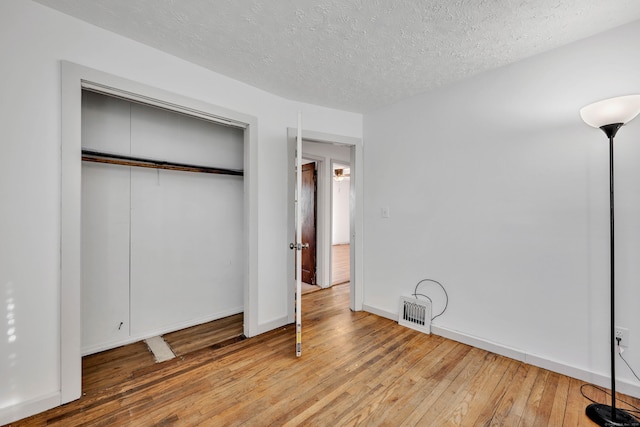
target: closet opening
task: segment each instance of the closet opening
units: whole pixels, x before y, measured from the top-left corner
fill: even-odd
[[[196,160],[179,158],[183,150],[170,149],[161,138],[155,138],[159,143],[145,142],[147,147],[157,151],[153,153],[128,153],[133,157],[243,170],[243,177],[221,175],[223,181],[234,187],[233,180],[241,180],[243,210],[239,213],[243,234],[235,236],[242,253],[242,282],[241,287],[242,303],[237,308],[243,317],[242,329],[245,336],[251,337],[261,332],[258,320],[258,220],[257,161],[258,125],[256,117],[173,92],[65,61],[61,61],[61,151],[60,298],[60,392],[55,398],[59,405],[79,398],[82,394],[82,354],[91,351],[100,351],[83,342],[82,287],[83,228],[89,224],[82,224],[83,186],[92,182],[83,182],[83,165],[91,164],[98,173],[107,170],[119,176],[116,187],[123,186],[124,192],[110,191],[109,196],[127,204],[126,195],[141,209],[133,208],[130,213],[120,209],[118,227],[126,229],[127,222],[131,220],[131,249],[126,248],[123,232],[116,227],[114,244],[122,245],[125,251],[111,251],[109,257],[100,259],[100,264],[115,263],[117,259],[127,261],[125,254],[132,256],[131,285],[131,302],[142,300],[143,311],[132,309],[129,326],[132,336],[148,327],[159,333],[180,322],[175,318],[185,314],[185,306],[173,302],[162,312],[171,314],[172,320],[151,326],[144,322],[146,312],[161,291],[178,292],[184,280],[176,280],[164,290],[161,286],[140,298],[135,285],[140,263],[135,262],[135,257],[153,265],[153,249],[164,257],[174,250],[174,246],[158,246],[155,242],[174,238],[163,233],[147,234],[152,238],[135,240],[139,231],[153,229],[163,220],[172,219],[179,207],[188,214],[187,219],[190,223],[199,211],[182,208],[193,201],[191,188],[177,185],[181,181],[205,181],[213,176],[209,174],[82,162],[82,148],[108,153],[119,153],[108,146],[82,147],[83,132],[87,130],[83,125],[83,93],[94,92],[110,99],[130,102],[132,112],[137,106],[154,107],[160,112],[200,119],[200,123],[215,123],[222,129],[234,129],[242,135],[242,162],[235,166],[215,163],[203,163],[203,159],[212,160],[205,153]],[[199,254],[192,251],[178,259],[182,269],[198,260]],[[183,198],[187,203],[164,203],[160,197],[166,186],[167,193]],[[118,320],[116,326],[110,319],[109,324],[113,337],[126,332],[124,320]],[[148,222],[138,220],[145,211],[169,213]],[[120,266],[116,276],[127,278],[128,270]],[[126,112],[114,116],[116,123],[128,118]],[[184,246],[185,237],[179,235],[175,247]],[[109,138],[98,139],[99,145],[112,139],[114,133],[109,133]],[[140,242],[150,248],[150,252],[141,251]],[[149,191],[138,191],[143,183]],[[131,130],[133,135],[139,126],[134,125]],[[222,215],[217,210],[208,216]],[[128,133],[123,131],[125,138],[125,150]],[[139,124],[144,128],[148,123],[143,121]],[[199,318],[204,322],[208,313]],[[192,150],[184,151],[193,157]],[[193,187],[202,189],[206,184]],[[215,99],[215,94],[205,98]],[[215,250],[225,245],[217,244]],[[170,138],[175,142],[181,138]]]
[[[137,369],[205,348],[243,339],[244,285],[244,129],[86,90],[82,90],[81,241],[81,350],[83,358],[83,393],[96,392],[107,386],[116,384]],[[108,377],[91,376],[99,372],[112,372]]]

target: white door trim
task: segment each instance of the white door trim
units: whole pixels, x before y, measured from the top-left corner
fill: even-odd
[[[330,257],[330,249],[331,243],[327,244],[326,238],[330,233],[330,217],[326,208],[327,181],[326,174],[326,166],[329,162],[325,156],[311,155],[305,153],[303,144],[303,159],[315,161],[317,177],[316,222],[316,285],[325,288],[331,286]]]
[[[258,334],[258,258],[257,133],[257,118],[198,100],[173,93],[69,62],[61,61],[61,221],[60,312],[60,405],[81,397],[81,368],[80,261],[81,157],[81,94],[84,87],[95,91],[101,88],[108,88],[120,97],[138,102],[143,102],[203,118],[207,118],[230,125],[244,128],[244,228],[245,263],[244,270],[244,334],[248,337]]]

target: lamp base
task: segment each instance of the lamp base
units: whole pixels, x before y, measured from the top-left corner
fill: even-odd
[[[594,422],[600,426],[615,427],[640,427],[640,421],[639,421],[627,412],[621,409],[616,408],[615,413],[615,422],[613,419],[612,407],[610,405],[600,404],[589,404],[586,409],[586,415]]]

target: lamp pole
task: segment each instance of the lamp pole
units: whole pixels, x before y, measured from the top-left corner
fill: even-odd
[[[587,406],[586,415],[599,426],[640,427],[640,422],[627,412],[616,408],[615,365],[616,352],[615,333],[615,245],[614,222],[614,139],[619,129],[634,118],[640,113],[640,95],[628,95],[595,102],[582,108],[580,114],[585,123],[593,127],[601,129],[609,139],[609,169],[610,191],[610,341],[611,385],[611,405],[594,403]]]
[[[616,133],[623,124],[621,123],[602,126],[601,128],[609,138],[609,170],[610,192],[610,332],[611,340],[610,347],[611,369],[611,387],[612,401],[611,405],[612,421],[617,421],[616,407],[615,370],[615,309],[615,243],[614,222],[615,218],[614,213],[614,138]]]
[[[610,345],[611,379],[611,405],[601,404],[591,404],[586,409],[586,413],[589,418],[601,426],[622,427],[640,427],[640,423],[632,416],[627,412],[616,408],[615,367],[615,253],[614,216],[614,138],[617,132],[624,123],[614,123],[601,126],[600,129],[604,131],[609,140],[609,165],[610,197],[610,335],[611,341]]]

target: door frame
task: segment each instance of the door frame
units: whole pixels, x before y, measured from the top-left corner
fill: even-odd
[[[305,144],[303,144],[303,159],[315,161],[317,166],[317,237],[317,284],[324,289],[333,285],[333,255],[332,247],[333,243],[332,239],[333,227],[333,172],[332,170],[334,163],[346,164],[350,164],[351,160],[338,160],[329,155],[329,156],[315,154],[309,154],[305,149]],[[345,146],[349,151],[350,155],[350,148]],[[308,140],[304,142],[312,142]]]
[[[331,273],[330,268],[330,251],[326,250],[326,229],[330,227],[327,216],[324,208],[327,201],[325,196],[326,192],[326,178],[325,165],[328,161],[326,157],[311,155],[304,153],[304,143],[302,156],[304,160],[314,161],[316,165],[317,180],[316,195],[316,284],[323,288],[327,287],[331,285],[330,280]]]
[[[81,96],[83,88],[133,101],[244,129],[244,268],[244,334],[248,337],[258,334],[258,235],[257,118],[231,110],[66,61],[61,61],[61,202],[60,247],[61,255],[60,282],[60,405],[81,397],[81,328],[80,287],[81,249],[80,245],[81,193]]]
[[[313,202],[313,210],[312,214],[313,228],[313,237],[305,232],[305,223],[310,218],[307,211],[307,215],[303,214],[301,219],[302,223],[301,229],[303,234],[301,239],[301,243],[309,243],[309,247],[302,252],[302,266],[303,272],[301,278],[302,282],[313,285],[318,285],[317,241],[318,233],[318,179],[317,162],[313,161],[306,163],[304,162],[305,158],[303,154],[301,168],[303,176],[302,179],[302,193],[300,199],[303,212],[305,209],[304,197],[305,191],[305,178],[304,180],[305,166],[308,170],[310,167],[313,174],[313,190],[312,194]],[[312,278],[311,282],[304,281],[305,271],[304,273],[305,266],[311,267]],[[304,258],[308,253],[313,253],[312,257],[313,265],[305,264]],[[305,233],[307,238],[312,237],[313,241],[305,239]]]
[[[350,294],[350,308],[354,311],[361,311],[363,304],[363,178],[363,146],[360,138],[307,130],[302,129],[302,141],[348,146],[351,152],[350,207],[350,267],[351,271]],[[294,203],[293,199],[295,184],[295,153],[297,129],[293,128],[287,128],[288,170],[288,237],[288,242],[294,242],[295,215],[293,207]],[[288,263],[287,268],[287,284],[293,284],[295,280],[294,275],[295,266],[293,257],[287,256]],[[294,310],[294,291],[287,292],[288,316],[289,320],[293,322]],[[325,168],[318,168],[318,180],[326,180],[327,176],[321,176],[320,171]],[[314,156],[303,156],[312,160]],[[293,285],[288,285],[289,289],[293,289]],[[323,267],[318,267],[319,271]]]

